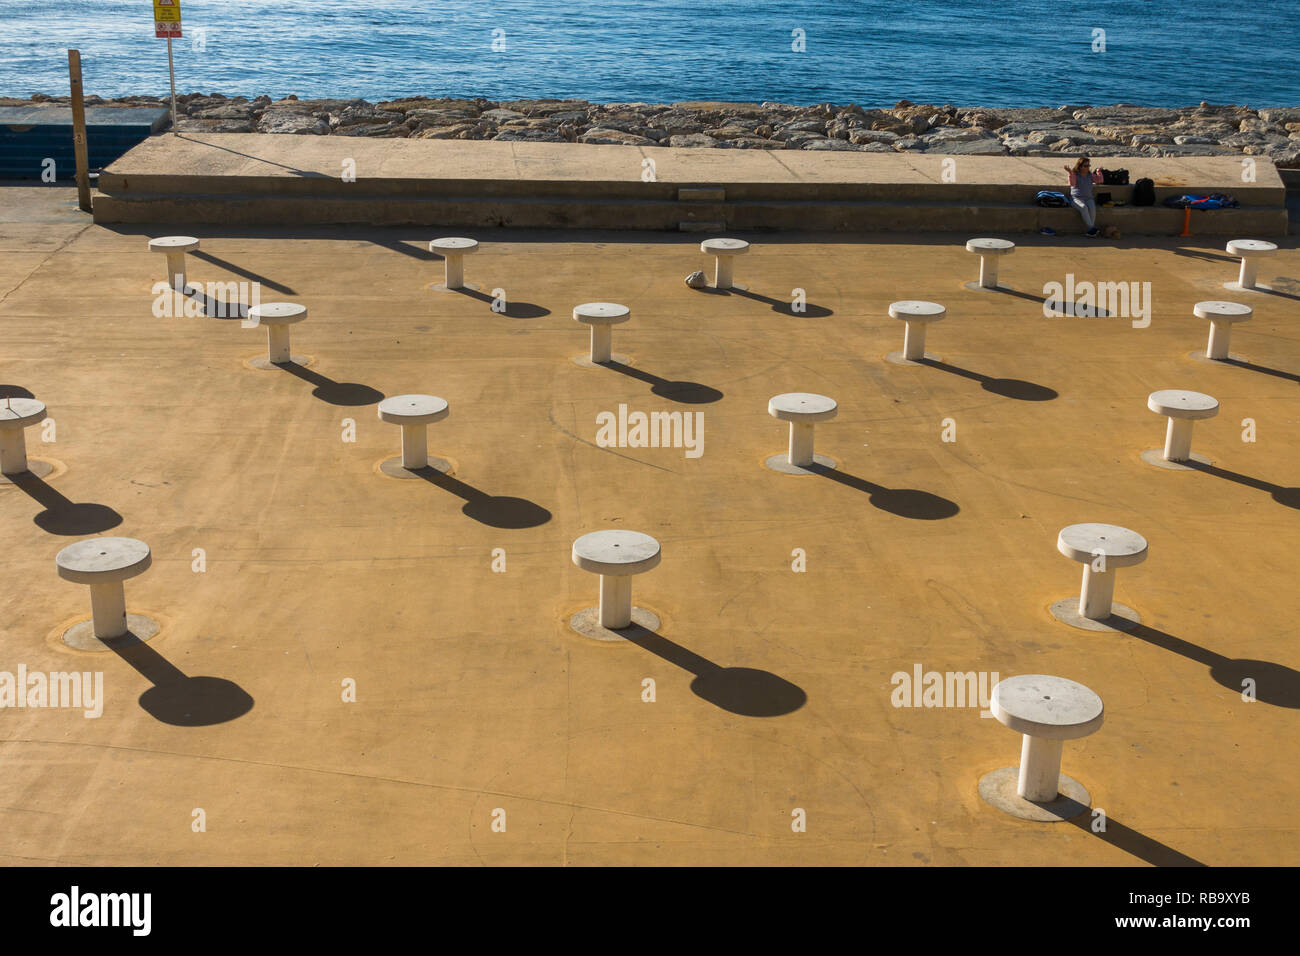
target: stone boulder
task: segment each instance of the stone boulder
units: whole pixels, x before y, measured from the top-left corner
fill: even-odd
[[[903,152],[924,152],[926,149],[926,143],[920,138],[916,136],[902,136],[890,144],[893,150]]]
[[[670,135],[669,146],[676,147],[705,148],[718,146],[721,142],[713,137],[698,133]]]
[[[1080,129],[1033,130],[1024,137],[1031,142],[1046,143],[1054,144],[1063,141],[1068,145],[1074,146],[1089,145],[1117,145],[1114,140]]]
[[[1057,149],[1054,143],[1052,151],[1057,154],[1069,156],[1088,156],[1093,158],[1104,157],[1116,157],[1133,156],[1135,151],[1130,147],[1118,144],[1068,144]],[[1163,147],[1147,147],[1147,149],[1157,149]]]
[[[1034,156],[1051,155],[1052,151],[1045,144],[1033,143],[1022,137],[1008,137],[1001,141],[1003,145],[1012,156]]]
[[[231,120],[249,120],[253,112],[252,105],[223,105],[210,107],[196,111],[190,109],[190,115],[197,118],[204,119]]]
[[[1006,125],[1009,121],[997,113],[990,111],[976,109],[959,112],[960,121],[967,125],[992,130],[997,130]]]
[[[497,107],[523,113],[528,116],[539,117],[550,116],[557,113],[582,112],[584,117],[592,106],[588,101],[576,99],[520,99],[522,100],[502,101]]]
[[[1011,136],[1028,137],[1029,133],[1048,131],[1054,131],[1062,133],[1081,129],[1080,125],[1072,121],[1027,121],[1025,122],[1011,122],[999,128],[997,132],[999,136],[1007,137]]]
[[[184,132],[227,133],[248,133],[256,131],[252,118],[241,119],[226,118],[180,118],[178,122],[178,130]]]
[[[999,141],[997,135],[985,129],[974,127],[943,127],[933,130],[921,136],[929,149],[951,144],[985,140],[995,142]]]
[[[723,148],[766,149],[786,149],[786,144],[780,141],[772,140],[753,135],[735,137],[727,140],[719,141],[718,145]]]
[[[1000,140],[995,136],[973,140],[951,141],[943,141],[928,145],[926,151],[931,154],[948,155],[1005,155],[1007,150]]]
[[[410,98],[399,100],[376,103],[376,109],[410,114],[414,110],[428,110],[451,111],[477,116],[484,109],[496,106],[487,101],[445,97],[433,98]]]
[[[264,111],[258,121],[256,131],[263,133],[327,135],[331,130],[326,119],[316,116],[311,113],[271,108]]]
[[[490,138],[496,141],[513,142],[565,142],[564,138],[556,131],[537,129],[524,129],[512,127],[508,127],[503,129]]]
[[[1258,117],[1268,123],[1284,125],[1292,123],[1300,123],[1300,107],[1288,107],[1286,108],[1263,108],[1258,111]]]
[[[1169,136],[1153,133],[1141,133],[1132,135],[1129,139],[1128,144],[1131,147],[1137,147],[1151,145],[1157,145],[1170,144],[1174,141]]]
[[[890,145],[899,138],[899,134],[881,130],[871,130],[859,128],[850,131],[848,138],[850,143],[861,145],[872,143]]]
[[[1104,123],[1108,125],[1139,124],[1149,127],[1178,120],[1178,113],[1172,110],[1121,104],[1114,106],[1079,109],[1074,114],[1074,119],[1082,123]]]
[[[436,126],[424,127],[411,134],[410,138],[417,139],[458,139],[469,138],[468,134],[472,134],[476,130],[476,125],[471,123],[462,123],[448,126]]]
[[[863,151],[861,147],[852,144],[845,140],[829,138],[822,138],[805,142],[801,148],[806,150],[825,151]]]
[[[660,145],[657,141],[649,138],[625,131],[599,127],[593,127],[577,137],[577,141],[581,143],[603,145],[654,146]]]
[[[382,138],[387,137],[398,137],[405,138],[411,136],[411,130],[400,122],[380,122],[378,123],[358,123],[334,130],[334,135],[345,136]]]
[[[405,111],[404,115],[408,125],[414,125],[418,128],[430,126],[445,126],[477,119],[477,111],[472,112],[456,109],[433,109],[420,108]]]
[[[810,130],[778,130],[773,134],[772,139],[782,141],[788,149],[801,149],[811,142],[828,138],[821,133]]]
[[[327,118],[331,128],[340,131],[356,125],[366,125],[400,123],[405,120],[404,114],[399,112],[377,110],[367,104],[363,107],[357,106],[350,106],[337,113],[330,113]]]
[[[515,110],[498,107],[484,111],[480,114],[480,118],[497,124],[501,124],[510,120],[527,118],[527,114]]]
[[[1164,158],[1193,157],[1227,155],[1237,153],[1233,149],[1215,144],[1175,144],[1165,145],[1155,145],[1144,147],[1143,152],[1149,156]]]

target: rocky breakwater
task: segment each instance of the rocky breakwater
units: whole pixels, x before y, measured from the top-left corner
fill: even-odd
[[[915,104],[903,99],[890,110],[826,104],[806,106],[712,102],[594,104],[583,100],[530,99],[507,101],[447,98],[407,98],[372,104],[364,100],[232,97],[193,93],[178,97],[182,131],[290,133],[319,135],[608,144],[733,149],[792,149],[875,152],[918,152],[948,155],[1155,157],[1249,155],[1265,157],[1281,168],[1300,168],[1300,107],[1199,106],[1160,108],[1125,105],[993,109]],[[132,97],[109,101],[91,96],[88,105],[170,105],[161,97]],[[37,95],[35,101],[66,102],[66,98]],[[0,100],[0,105],[16,105],[30,101]]]

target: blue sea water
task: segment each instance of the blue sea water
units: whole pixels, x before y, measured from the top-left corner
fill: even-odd
[[[1208,101],[1256,106],[1300,104],[1300,0],[958,0],[774,2],[759,0],[241,0],[181,0],[186,37],[174,44],[179,92],[384,98],[394,96],[577,97],[599,102],[709,99],[891,106],[896,100],[994,106],[1130,103],[1173,106]],[[0,0],[0,95],[67,94],[66,48],[81,49],[86,92],[104,96],[167,92],[166,42],[153,36],[151,0]],[[1097,31],[1104,31],[1105,52],[1094,52]],[[807,50],[795,52],[800,30]]]

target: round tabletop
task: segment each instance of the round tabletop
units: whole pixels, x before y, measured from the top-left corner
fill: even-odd
[[[1278,248],[1276,244],[1265,240],[1239,239],[1228,242],[1225,250],[1229,253],[1235,255],[1268,255],[1274,253]]]
[[[769,399],[768,414],[781,420],[813,423],[833,419],[837,413],[837,403],[829,397],[811,393],[784,393]]]
[[[1000,255],[1014,252],[1015,244],[1009,240],[994,238],[977,238],[969,240],[966,244],[966,251],[975,253]]]
[[[889,304],[888,314],[893,318],[908,321],[918,321],[925,322],[941,320],[946,316],[946,308],[937,303],[919,300],[904,300]]]
[[[178,251],[191,251],[199,248],[200,240],[194,237],[184,236],[169,236],[149,240],[148,246],[151,251],[173,252]]]
[[[24,427],[44,419],[46,415],[46,406],[38,400],[29,398],[11,398],[0,400],[0,428],[9,427]]]
[[[714,238],[703,241],[700,246],[701,252],[717,255],[736,255],[746,253],[750,246],[748,241],[731,238]]]
[[[1085,523],[1068,526],[1061,530],[1058,536],[1058,550],[1065,556],[1081,563],[1090,563],[1099,553],[1105,556],[1108,567],[1124,567],[1138,565],[1146,559],[1148,544],[1143,536],[1129,529],[1114,525],[1099,523]]]
[[[419,394],[406,394],[385,398],[378,404],[378,417],[385,422],[407,425],[435,423],[449,416],[449,403],[444,399],[436,396]]]
[[[285,325],[294,324],[305,320],[308,316],[307,307],[301,304],[281,302],[259,304],[248,309],[247,316],[254,324],[267,325]]]
[[[990,711],[1003,724],[1020,733],[1047,739],[1066,740],[1087,736],[1100,728],[1104,718],[1104,708],[1101,699],[1087,687],[1069,679],[1046,675],[1020,675],[1000,681],[990,694]]]
[[[603,574],[621,576],[632,575],[653,569],[660,563],[661,556],[659,542],[651,536],[639,532],[624,530],[604,530],[589,533],[575,540],[572,549],[572,559],[574,564],[587,571]]]
[[[428,246],[431,252],[471,253],[477,250],[479,243],[474,239],[462,237],[447,237],[431,240]]]
[[[1223,322],[1233,322],[1246,321],[1252,318],[1253,308],[1247,305],[1228,301],[1211,300],[1198,302],[1194,306],[1194,315],[1200,318]]]
[[[1149,395],[1148,406],[1150,410],[1159,414],[1174,418],[1196,420],[1211,418],[1218,414],[1219,402],[1209,395],[1189,390],[1168,389],[1154,392]]]
[[[108,581],[122,581],[142,573],[151,566],[151,553],[148,545],[139,540],[122,537],[97,537],[76,542],[62,549],[55,557],[59,577],[78,583],[93,584]]]
[[[606,302],[592,302],[576,306],[573,310],[573,318],[577,321],[588,324],[616,324],[628,321],[630,317],[630,309],[622,305]]]

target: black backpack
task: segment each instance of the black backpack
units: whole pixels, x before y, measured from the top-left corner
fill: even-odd
[[[1133,186],[1132,197],[1132,206],[1152,206],[1155,202],[1154,182],[1149,178],[1139,178]]]
[[[1111,169],[1102,169],[1103,181],[1103,185],[1129,185],[1129,174],[1127,169],[1109,170]]]

